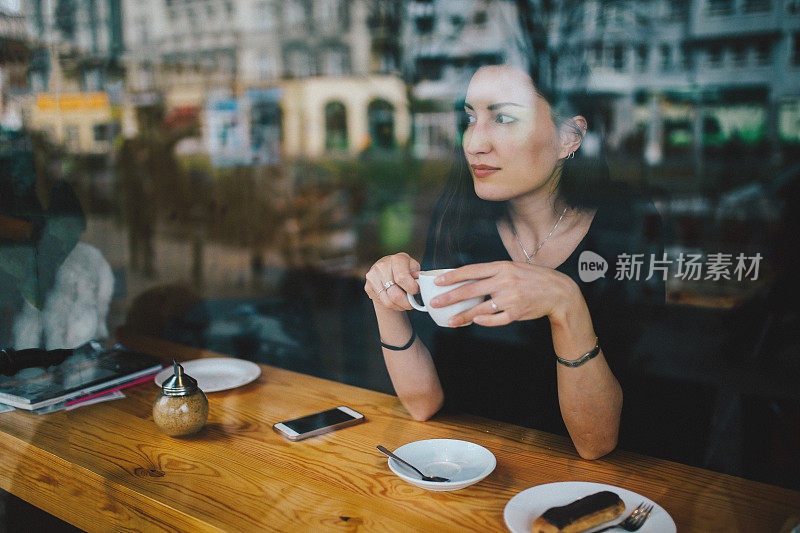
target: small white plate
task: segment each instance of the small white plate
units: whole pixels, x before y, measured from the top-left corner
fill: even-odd
[[[479,445],[465,441],[449,439],[429,439],[409,443],[397,448],[394,453],[419,469],[426,475],[449,478],[449,482],[435,482],[422,480],[417,473],[392,458],[388,458],[388,466],[394,473],[404,480],[423,489],[434,491],[450,491],[464,488],[478,482],[490,474],[496,466],[496,458],[490,451]]]
[[[625,509],[620,518],[585,531],[589,533],[613,523],[627,516],[643,501],[654,505],[651,515],[639,531],[643,533],[676,533],[676,525],[670,516],[661,506],[638,494],[628,490],[605,484],[586,482],[558,482],[535,486],[518,493],[506,505],[504,511],[504,518],[507,526],[514,533],[530,533],[533,521],[551,507],[566,505],[580,498],[602,491],[610,491],[615,493],[625,502]]]
[[[252,362],[234,358],[205,358],[180,363],[186,374],[197,380],[199,388],[206,393],[230,389],[250,383],[260,376],[261,370],[259,366]],[[154,377],[156,385],[161,386],[163,382],[174,374],[171,364]]]

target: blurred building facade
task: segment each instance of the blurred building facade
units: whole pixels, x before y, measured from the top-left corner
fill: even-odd
[[[21,107],[19,99],[27,93],[27,75],[31,49],[24,21],[24,17],[18,12],[0,8],[0,115],[5,123],[9,121],[17,122],[21,121]]]
[[[21,4],[32,48],[28,74],[29,97],[25,106],[27,119],[32,129],[47,132],[51,141],[63,145],[67,151],[84,154],[105,155],[118,131],[118,118],[113,105],[121,104],[124,74],[121,56],[123,48],[121,0],[98,2],[91,0],[32,0]]]
[[[40,93],[32,100],[27,112],[30,127],[35,130],[45,132],[51,141],[62,145],[67,152],[75,154],[103,156],[109,153],[118,127],[108,94],[104,91],[64,93],[65,94]]]
[[[205,146],[218,147],[232,142],[223,148],[232,159],[277,160],[272,147],[279,138],[282,155],[289,157],[317,157],[330,153],[356,154],[371,143],[389,146],[406,143],[410,128],[406,89],[396,70],[399,45],[387,27],[397,20],[393,15],[398,2],[326,0],[203,0],[132,0],[124,2],[126,45],[127,85],[133,105],[162,101],[168,111],[215,115],[204,121]]]
[[[405,3],[405,23],[402,30],[403,54],[403,67],[407,78],[413,86],[414,106],[414,152],[421,157],[441,156],[450,153],[456,138],[456,125],[453,105],[463,93],[474,70],[484,64],[510,63],[527,69],[527,62],[524,56],[516,2],[505,0],[413,0]]]
[[[752,143],[800,142],[800,0],[566,0],[554,3],[502,0],[152,0],[32,0],[21,4],[31,46],[27,79],[19,72],[14,77],[15,93],[23,94],[26,80],[30,91],[26,113],[33,128],[50,132],[55,141],[76,152],[102,153],[120,129],[131,136],[137,130],[136,108],[162,105],[171,124],[199,117],[204,138],[192,146],[217,154],[216,160],[234,164],[273,163],[284,157],[354,155],[369,147],[390,148],[414,139],[414,153],[421,157],[439,157],[450,152],[457,135],[452,107],[478,65],[503,62],[541,69],[541,81],[570,99],[612,149],[634,145],[648,163],[659,164],[670,147],[694,148],[700,160],[702,145],[736,137]],[[18,26],[22,17],[5,15]],[[92,104],[84,114],[81,102]]]
[[[560,3],[548,19],[546,53],[543,76],[562,94],[568,95],[582,104],[582,112],[593,114],[589,123],[600,124],[606,142],[617,148],[639,129],[644,135],[644,157],[651,164],[660,163],[666,143],[679,144],[690,137],[712,144],[718,138],[740,137],[744,142],[797,140],[797,103],[800,98],[800,5],[794,0],[655,0],[643,2],[586,0]]]
[[[90,0],[29,0],[21,3],[22,13],[25,17],[29,33],[36,43],[35,57],[31,60],[30,76],[31,90],[36,93],[54,90],[54,85],[59,84],[64,92],[91,91],[107,90],[120,84],[123,72],[120,60],[123,48],[121,0],[108,0],[101,2]]]

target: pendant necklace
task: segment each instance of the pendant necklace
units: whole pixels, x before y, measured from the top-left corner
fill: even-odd
[[[541,243],[529,254],[526,250],[519,237],[515,228],[513,221],[509,215],[509,220],[513,234],[521,248],[526,258],[528,264],[532,264],[533,258],[549,239],[555,231],[557,227],[566,214],[567,208],[566,206],[562,213],[549,233]]]

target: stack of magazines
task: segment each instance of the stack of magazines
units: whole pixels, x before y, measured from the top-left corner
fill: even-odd
[[[68,405],[100,397],[117,392],[122,388],[148,380],[162,369],[161,360],[153,356],[129,350],[117,345],[110,349],[97,349],[96,343],[74,349],[62,362],[46,367],[22,368],[11,376],[0,375],[0,403],[20,409],[42,412],[57,410]]]

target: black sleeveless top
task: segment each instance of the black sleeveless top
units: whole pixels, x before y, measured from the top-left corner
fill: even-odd
[[[497,327],[473,325],[460,328],[444,328],[436,326],[426,313],[412,311],[412,324],[431,353],[445,394],[445,409],[460,411],[555,433],[566,434],[557,399],[556,366],[549,321],[546,317]],[[586,235],[573,252],[556,270],[567,275],[577,283],[587,303],[600,344],[612,370],[621,382],[638,334],[634,303],[645,301],[664,303],[664,282],[658,275],[646,282],[650,254],[661,255],[660,220],[651,203],[628,205],[599,207]],[[471,263],[511,260],[498,232],[494,231],[487,241],[476,244],[465,235],[465,242],[472,242],[453,267]],[[603,278],[584,283],[579,276],[579,257],[588,249],[608,261],[608,270]],[[617,255],[638,253],[645,254],[640,280],[615,280]],[[433,265],[434,233],[430,231],[421,269],[442,268],[449,265]]]

